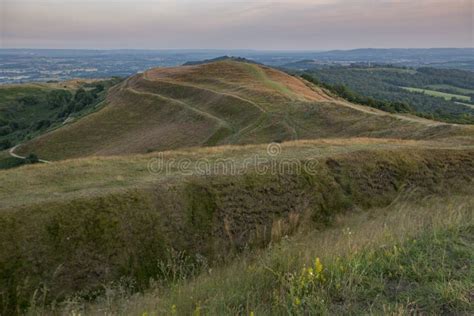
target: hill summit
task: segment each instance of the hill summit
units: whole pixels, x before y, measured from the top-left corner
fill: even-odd
[[[255,61],[246,58],[240,57],[229,56],[225,55],[226,56],[221,56],[216,58],[203,60],[197,61],[189,61],[183,64],[183,66],[201,65],[215,62],[226,61],[246,62],[248,63],[261,65],[261,64]]]
[[[17,153],[26,155],[33,152],[43,159],[51,160],[98,155],[117,155],[169,150],[187,147],[233,144],[254,144],[290,140],[341,137],[375,137],[413,139],[439,138],[472,133],[471,128],[439,123],[418,118],[395,115],[348,102],[333,96],[323,89],[301,79],[265,66],[225,57],[219,61],[169,68],[155,68],[131,77],[109,90],[105,106],[88,116],[32,140],[16,149]]]

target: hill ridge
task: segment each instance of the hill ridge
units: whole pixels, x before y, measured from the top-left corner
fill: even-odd
[[[24,155],[32,152],[47,160],[53,160],[94,155],[109,155],[132,154],[199,146],[234,144],[254,144],[288,140],[336,137],[390,137],[409,139],[459,137],[473,135],[472,127],[461,126],[392,114],[361,105],[354,104],[333,96],[328,92],[304,80],[265,66],[230,60],[225,60],[198,65],[152,69],[131,77],[109,91],[107,99],[108,104],[102,109],[73,123],[34,139],[18,148],[17,153]]]

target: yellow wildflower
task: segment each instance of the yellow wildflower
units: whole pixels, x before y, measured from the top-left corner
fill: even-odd
[[[315,262],[315,266],[316,274],[319,276],[323,270],[323,266],[322,263],[321,263],[319,258],[316,258]]]
[[[301,303],[301,301],[297,296],[294,300],[294,304],[297,306],[299,306]]]

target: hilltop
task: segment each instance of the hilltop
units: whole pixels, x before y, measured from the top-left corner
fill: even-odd
[[[216,57],[216,58],[202,60],[196,61],[189,61],[183,64],[183,66],[188,66],[199,65],[216,62],[225,61],[229,61],[244,62],[254,64],[262,65],[262,64],[246,58],[240,57],[229,56],[225,55],[225,56]]]
[[[457,136],[462,137],[473,135],[473,128],[440,123],[409,116],[391,114],[371,108],[350,103],[334,96],[325,90],[301,79],[265,66],[232,60],[225,60],[198,65],[152,69],[129,78],[110,90],[104,107],[82,119],[34,139],[20,146],[15,153],[26,155],[33,152],[43,159],[54,160],[95,155],[119,155],[168,150],[189,147],[234,144],[253,144],[303,139],[342,137],[370,137],[416,139],[430,139]]]

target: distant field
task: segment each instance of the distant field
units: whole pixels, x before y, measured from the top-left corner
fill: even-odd
[[[424,89],[409,87],[402,87],[402,88],[411,92],[418,92],[422,93],[436,97],[444,98],[446,100],[451,100],[454,98],[466,101],[470,101],[470,97],[462,95],[446,93],[433,90]]]
[[[435,90],[446,89],[452,90],[459,94],[465,95],[470,94],[474,94],[474,89],[468,89],[457,87],[452,85],[442,84],[436,84],[432,85],[427,85],[426,88],[429,89]]]
[[[456,102],[454,103],[462,105],[467,106],[474,109],[474,105],[472,104],[464,103],[460,102]]]

